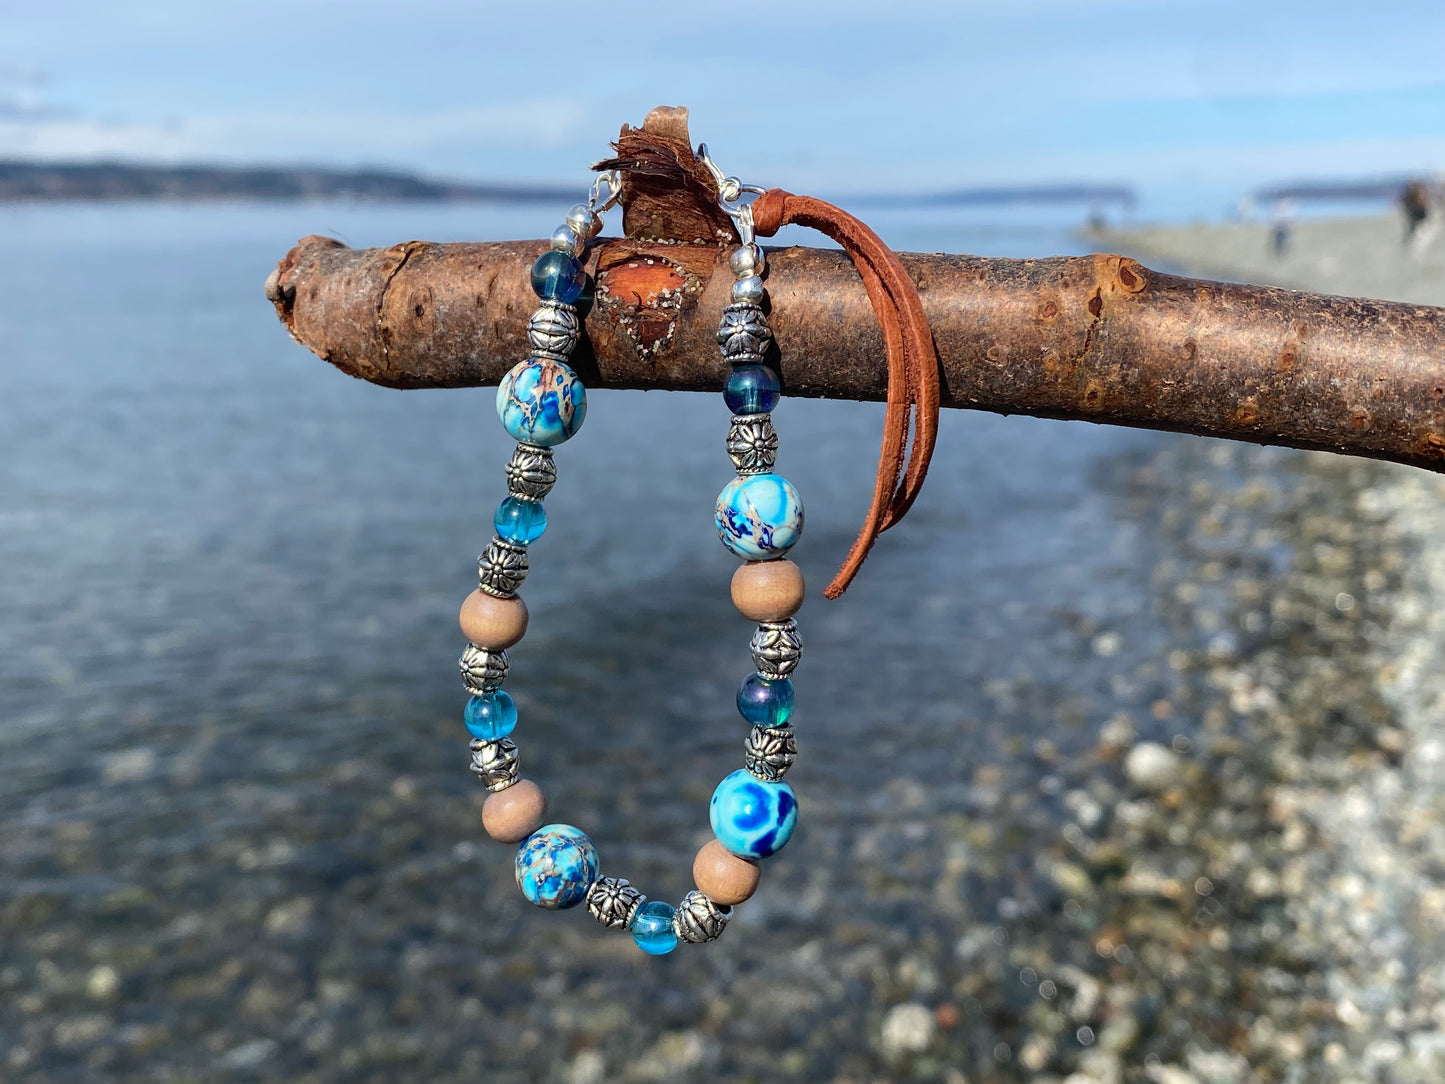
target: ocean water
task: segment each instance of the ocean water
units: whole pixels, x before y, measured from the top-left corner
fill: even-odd
[[[348,379],[289,340],[260,293],[265,275],[298,236],[316,231],[359,245],[544,235],[558,215],[534,208],[301,205],[3,207],[0,227],[0,627],[0,1075],[8,1079],[477,1079],[589,1079],[591,1048],[623,1079],[644,1079],[666,1036],[709,1018],[724,1049],[750,1040],[716,1017],[799,945],[834,943],[836,907],[927,953],[998,915],[1008,870],[938,920],[929,877],[908,888],[924,834],[869,835],[873,817],[959,818],[982,768],[1041,743],[1065,758],[1095,745],[1100,724],[1123,709],[1165,743],[1177,727],[1148,707],[1171,692],[1171,630],[1147,574],[1175,542],[1131,502],[1130,473],[1156,455],[1203,456],[1209,441],[1088,425],[947,411],[931,476],[909,520],[885,537],[842,602],[820,599],[868,504],[882,405],[787,401],[777,411],[782,469],[804,495],[808,527],[795,554],[815,592],[799,617],[807,652],[797,677],[801,830],[722,942],[657,964],[579,914],[533,913],[512,885],[508,850],[485,841],[462,725],[455,608],[471,588],[510,450],[486,389],[397,393]],[[744,728],[730,701],[748,668],[748,627],[727,602],[728,558],[710,527],[713,497],[729,477],[721,396],[594,391],[584,431],[556,453],[560,476],[525,591],[533,615],[529,637],[510,654],[525,767],[550,792],[553,818],[581,825],[600,845],[604,869],[667,899],[685,893],[713,782],[739,764]],[[886,212],[875,223],[896,247],[1022,256],[1084,251],[1060,221]],[[848,1024],[834,1047],[872,1058],[878,1041],[866,988],[819,989],[807,1013]],[[575,1014],[623,1007],[608,1048]],[[1058,824],[1058,788],[1043,783],[1031,797]],[[833,1079],[811,1062],[788,1077]],[[1020,870],[1033,844],[1016,840]]]

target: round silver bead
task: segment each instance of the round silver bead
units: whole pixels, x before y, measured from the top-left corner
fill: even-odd
[[[580,334],[580,324],[575,306],[553,300],[542,302],[527,324],[527,333],[530,350],[536,355],[565,360],[575,347]]]
[[[764,284],[761,277],[754,275],[739,279],[732,284],[731,291],[731,301],[740,302],[760,303],[766,295]]]
[[[769,414],[739,415],[732,418],[726,442],[726,451],[739,474],[763,473],[771,470],[775,463],[778,449],[778,436]]]
[[[593,883],[588,892],[586,902],[589,913],[605,927],[612,929],[624,929],[628,927],[637,907],[647,898],[624,878],[603,877]]]
[[[745,278],[751,276],[761,276],[764,270],[766,261],[763,251],[755,243],[739,246],[729,257],[729,266],[736,278]]]
[[[761,360],[772,335],[762,309],[754,303],[735,303],[729,305],[723,312],[716,335],[716,339],[725,357],[732,363]]]
[[[486,695],[502,687],[509,670],[509,661],[505,650],[491,651],[469,643],[459,660],[459,665],[467,691],[473,695]]]
[[[771,782],[780,780],[794,764],[798,750],[796,736],[791,727],[772,727],[754,726],[745,742],[745,766],[748,771],[762,780]]]
[[[772,680],[789,677],[799,663],[803,651],[795,620],[788,619],[784,621],[760,623],[750,642],[752,658],[757,671],[762,677]]]
[[[692,943],[703,943],[716,940],[722,933],[732,914],[732,908],[719,906],[697,889],[688,893],[677,908],[674,917],[674,930],[680,939]]]
[[[519,775],[519,753],[516,745],[509,737],[496,741],[472,740],[469,745],[471,756],[470,770],[480,778],[490,792],[503,790],[515,783]]]
[[[602,220],[592,209],[583,204],[573,206],[568,212],[565,220],[566,226],[585,242],[596,236],[602,229]]]
[[[495,537],[491,543],[478,559],[478,584],[482,591],[500,598],[511,598],[528,575],[529,567],[526,549]]]
[[[551,449],[530,444],[518,443],[506,467],[506,473],[509,491],[512,496],[540,501],[549,494],[555,484],[557,473],[555,463]]]
[[[571,227],[565,225],[560,227],[551,234],[550,245],[551,249],[562,252],[570,256],[575,256],[585,247],[585,243]]]

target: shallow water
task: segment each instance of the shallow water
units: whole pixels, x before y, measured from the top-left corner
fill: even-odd
[[[801,829],[721,943],[655,962],[576,912],[533,913],[512,886],[509,850],[484,840],[460,716],[455,607],[471,586],[510,449],[485,390],[398,393],[349,380],[289,341],[260,295],[266,271],[300,234],[326,232],[356,244],[541,235],[557,215],[543,209],[315,206],[2,208],[0,229],[11,250],[0,277],[0,764],[0,1062],[18,1079],[518,1079],[658,1079],[704,1067],[716,1077],[830,1080],[896,1063],[877,1019],[894,1002],[972,1003],[967,1053],[908,1064],[919,1079],[1016,1068],[1008,1048],[1037,995],[1032,988],[944,997],[938,975],[955,942],[1026,920],[1080,938],[1029,871],[1071,820],[1057,763],[1089,755],[1109,717],[1133,711],[1141,735],[1186,748],[1199,719],[1151,707],[1178,694],[1181,629],[1160,611],[1156,570],[1180,545],[1163,523],[1210,443],[1168,435],[962,412],[946,413],[930,479],[906,525],[886,536],[842,603],[811,601],[799,616],[807,654],[797,676]],[[748,626],[727,603],[728,558],[710,528],[712,498],[729,476],[721,397],[594,391],[583,433],[560,450],[546,537],[532,548],[529,637],[510,654],[526,769],[550,792],[553,818],[579,824],[600,844],[604,869],[664,898],[682,896],[713,783],[740,762],[741,725],[730,700],[747,667]],[[777,412],[782,468],[805,497],[808,530],[794,555],[817,590],[845,551],[869,498],[882,406],[787,400]],[[1026,256],[1078,250],[1060,224],[921,221],[890,211],[877,221],[897,246]],[[1008,839],[970,837],[1003,779],[1028,806]],[[1140,503],[1136,472],[1163,455],[1177,476]],[[1297,456],[1261,455],[1247,469],[1282,480]],[[1291,564],[1283,541],[1253,554],[1268,575]],[[844,956],[861,960],[846,979],[811,971]]]

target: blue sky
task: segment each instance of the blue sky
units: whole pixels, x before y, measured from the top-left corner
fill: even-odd
[[[750,179],[824,191],[923,190],[979,184],[1085,179],[1222,193],[1289,177],[1445,169],[1445,0],[1386,4],[1018,0],[1011,2],[731,2],[625,3],[275,0],[236,4],[168,0],[37,4],[0,0],[0,156],[383,164],[463,179],[576,179],[626,120],[637,124],[652,104],[689,104],[694,137],[708,141],[728,169]]]

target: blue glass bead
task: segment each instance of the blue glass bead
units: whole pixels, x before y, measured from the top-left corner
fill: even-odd
[[[586,414],[586,390],[572,369],[563,362],[547,358],[531,358],[515,366],[498,386],[497,411],[507,432],[517,441],[550,448],[567,440],[580,429]]]
[[[502,689],[487,695],[472,695],[467,702],[464,711],[465,725],[474,738],[489,741],[496,741],[509,735],[514,729],[518,720],[518,712],[513,698]]]
[[[498,506],[494,518],[494,526],[499,536],[506,541],[520,545],[527,545],[542,536],[547,524],[546,512],[541,502],[509,497]]]
[[[767,560],[781,557],[798,541],[803,527],[804,515],[800,498],[794,487],[780,475],[769,473],[738,476],[723,489],[718,499],[715,512],[715,522],[721,541],[735,555],[750,561]]]
[[[773,410],[780,398],[780,383],[777,375],[769,366],[750,364],[735,367],[729,375],[724,391],[725,403],[734,415],[767,413]]]
[[[728,851],[745,858],[765,858],[782,849],[790,839],[797,823],[797,800],[791,786],[784,781],[767,782],[741,769],[725,777],[716,788],[710,804],[710,822],[716,837]]]
[[[581,903],[598,874],[599,863],[596,848],[587,835],[575,827],[564,824],[549,824],[538,829],[520,845],[515,860],[516,879],[520,889],[530,902],[547,909],[566,909]]]
[[[675,908],[664,901],[653,900],[645,902],[636,908],[629,927],[638,946],[645,952],[652,955],[666,955],[677,947],[679,940],[673,925]]]
[[[770,680],[757,673],[753,673],[743,682],[738,691],[736,701],[738,709],[744,719],[753,724],[768,727],[785,726],[793,711],[795,698],[791,681],[785,678]]]
[[[558,250],[551,250],[538,257],[531,269],[531,282],[534,290],[540,298],[571,304],[581,296],[586,283],[586,275],[577,259]]]

